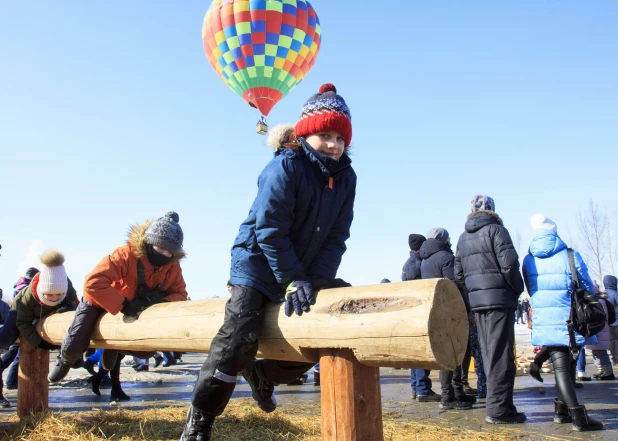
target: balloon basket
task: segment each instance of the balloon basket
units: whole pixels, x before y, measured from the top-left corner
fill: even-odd
[[[256,126],[256,133],[262,135],[266,135],[268,132],[268,126],[264,118],[262,117],[258,122]]]

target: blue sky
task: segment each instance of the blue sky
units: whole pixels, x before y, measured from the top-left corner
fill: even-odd
[[[496,199],[497,210],[512,233],[519,231],[527,245],[531,236],[529,216],[540,211],[555,220],[561,229],[574,228],[575,214],[591,198],[611,209],[617,206],[618,40],[618,3],[608,0],[589,2],[558,0],[506,2],[484,1],[407,1],[374,2],[314,0],[323,30],[322,48],[311,73],[269,114],[268,123],[295,122],[302,104],[325,82],[333,82],[349,105],[353,118],[353,165],[358,176],[355,218],[339,275],[355,285],[378,283],[384,276],[397,281],[408,254],[407,234],[441,226],[448,229],[454,241],[462,231],[473,193],[487,193]],[[231,244],[255,197],[257,177],[272,153],[253,129],[259,115],[222,83],[207,61],[202,49],[201,26],[209,1],[67,1],[57,2],[4,2],[0,16],[0,213],[0,287],[8,292],[16,278],[47,247],[65,252],[67,272],[77,287],[99,260],[125,241],[128,226],[174,209],[179,213],[188,257],[182,265],[192,299],[226,295]]]

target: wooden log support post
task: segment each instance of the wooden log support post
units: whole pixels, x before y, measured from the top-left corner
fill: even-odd
[[[20,341],[20,353],[18,377],[17,414],[20,419],[26,417],[32,412],[37,412],[46,411],[48,408],[49,384],[47,379],[49,371],[49,351],[39,349],[32,347],[26,340]]]
[[[383,433],[380,378],[379,368],[360,364],[350,349],[321,349],[320,354],[320,374],[321,396],[322,430],[322,441],[383,441]]]

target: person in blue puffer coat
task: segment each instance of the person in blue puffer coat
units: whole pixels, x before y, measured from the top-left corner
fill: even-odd
[[[554,369],[557,392],[555,407],[554,422],[561,423],[572,422],[573,428],[578,431],[599,430],[603,428],[602,423],[587,416],[585,407],[578,402],[573,381],[575,368],[569,346],[570,341],[567,324],[570,314],[573,283],[566,245],[558,235],[556,224],[550,219],[540,214],[536,214],[531,217],[531,224],[534,230],[534,235],[529,250],[523,262],[523,275],[527,290],[530,294],[533,313],[532,332],[532,345],[545,347],[549,353]],[[575,265],[580,286],[593,293],[593,284],[588,272],[586,265],[578,252],[573,250]],[[586,342],[583,336],[576,334],[576,342],[579,348]]]
[[[284,312],[289,317],[309,312],[316,299],[317,290],[351,285],[336,277],[350,233],[355,196],[356,176],[347,152],[352,136],[351,114],[346,104],[332,84],[326,84],[304,104],[297,125],[273,127],[269,134],[269,143],[275,150],[275,156],[259,175],[257,195],[246,219],[241,225],[231,251],[230,283],[232,287],[231,297],[226,306],[224,323],[211,344],[209,356],[199,372],[181,441],[209,441],[214,418],[223,412],[234,390],[238,374],[242,373],[252,390],[252,396],[263,411],[272,412],[277,408],[273,390],[276,385],[289,383],[313,367],[314,363],[298,363],[273,360],[254,360],[258,347],[258,334],[262,328],[265,308],[271,303],[285,302]]]

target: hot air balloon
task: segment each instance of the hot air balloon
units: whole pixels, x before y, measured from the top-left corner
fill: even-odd
[[[223,82],[246,101],[261,112],[261,118],[256,129],[260,133],[266,133],[267,129],[265,118],[274,106],[303,80],[315,62],[321,45],[321,28],[316,12],[307,0],[214,0],[205,15],[202,33],[203,46],[208,60]]]

